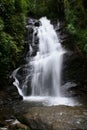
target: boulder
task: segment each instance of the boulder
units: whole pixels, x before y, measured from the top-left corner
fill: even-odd
[[[11,130],[21,130],[19,129],[24,130],[30,130],[29,127],[21,123],[17,120],[15,120],[12,124],[8,125],[8,129]]]
[[[62,106],[56,106],[54,107],[35,107],[29,108],[28,112],[24,114],[18,115],[17,116],[18,120],[24,124],[28,125],[31,129],[32,130],[75,130],[73,129],[77,130],[82,129],[82,130],[86,130],[87,128],[87,109],[85,108],[79,107],[81,106],[76,107]]]

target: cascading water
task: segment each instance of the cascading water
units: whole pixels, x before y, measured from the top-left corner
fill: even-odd
[[[33,67],[34,71],[33,69],[32,85],[31,83],[32,89],[32,95],[35,96],[61,96],[60,90],[61,84],[61,76],[62,62],[64,51],[60,43],[59,42],[59,38],[58,40],[57,35],[53,27],[50,23],[50,21],[45,18],[41,18],[40,21],[42,25],[38,28],[39,47],[39,49],[36,56],[34,57],[32,62],[31,63]]]
[[[21,82],[20,77],[18,74],[18,71],[20,71],[20,68],[16,69],[13,73],[13,77],[15,80],[14,85],[17,87],[20,94],[21,95],[22,95],[25,100],[34,101],[45,101],[46,104],[47,100],[51,105],[64,104],[68,104],[70,103],[67,98],[62,97],[61,92],[61,75],[62,69],[63,55],[65,52],[65,51],[62,47],[59,41],[59,39],[54,29],[53,25],[51,25],[50,21],[45,17],[44,17],[40,19],[40,21],[41,25],[39,27],[35,27],[34,30],[34,35],[37,31],[37,36],[39,39],[38,52],[37,50],[36,56],[35,56],[30,59],[29,57],[29,61],[28,64],[24,66],[26,71],[25,77]],[[31,94],[29,93],[28,95],[29,88],[31,85]],[[32,48],[30,45],[30,49],[32,52]],[[34,44],[34,38],[33,40],[33,46]],[[29,83],[29,87],[28,85]]]

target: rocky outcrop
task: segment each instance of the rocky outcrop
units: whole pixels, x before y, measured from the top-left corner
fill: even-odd
[[[28,52],[29,51],[29,53],[30,55],[28,56],[35,56],[38,49],[38,44],[39,40],[37,36],[37,29],[40,25],[41,27],[41,22],[39,20],[31,18],[28,18],[27,21],[26,28],[25,41],[25,49],[27,54]],[[30,49],[30,46],[32,49],[32,53],[31,51],[30,53],[31,50],[28,50],[29,49]],[[35,28],[36,28],[36,29],[35,30]]]
[[[75,39],[75,36],[68,33],[67,32],[65,27],[66,27],[65,23],[64,21],[60,21],[60,28],[56,27],[56,30],[59,35],[61,40],[60,41],[63,47],[64,49],[65,47],[66,52],[64,56],[63,64],[62,77],[62,84],[63,88],[61,88],[67,90],[69,89],[69,91],[67,91],[67,96],[69,95],[70,97],[70,91],[74,91],[73,95],[87,95],[87,60],[86,58],[81,51],[78,45],[78,44]],[[73,85],[69,85],[73,83],[72,82],[77,85],[75,85],[73,88]],[[69,88],[67,89],[67,84]],[[72,97],[72,94],[71,95]]]
[[[32,129],[30,130],[75,130],[73,129],[78,130],[86,130],[87,128],[87,109],[85,108],[83,108],[79,106],[80,107],[75,107],[61,106],[57,106],[55,107],[37,107],[29,108],[28,112],[24,114],[18,115],[17,118],[23,123],[27,125]]]

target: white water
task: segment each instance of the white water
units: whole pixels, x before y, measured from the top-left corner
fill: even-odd
[[[56,33],[53,26],[50,22],[46,17],[40,18],[41,26],[33,30],[38,30],[39,45],[39,49],[35,57],[34,57],[29,61],[29,65],[32,66],[32,75],[31,73],[27,71],[27,76],[26,76],[23,84],[19,88],[19,81],[17,78],[17,72],[20,68],[14,71],[13,76],[13,77],[15,80],[14,84],[18,89],[20,95],[22,95],[24,100],[33,101],[39,102],[37,101],[43,102],[44,105],[57,105],[61,104],[64,105],[68,105],[72,106],[76,104],[75,103],[71,98],[65,98],[61,93],[61,85],[62,71],[63,55],[65,52],[65,51],[62,47],[59,41],[59,38]],[[30,76],[32,77],[31,82],[31,94],[30,96],[26,96],[24,93],[25,89],[27,92],[28,86],[27,87],[28,80]],[[34,43],[34,38],[33,40],[33,45]],[[32,50],[32,49],[33,48],[29,49]]]
[[[33,67],[33,71],[32,84],[31,83],[32,89],[32,96],[56,96],[60,97],[61,95],[60,91],[61,83],[61,73],[62,67],[63,55],[65,51],[63,49],[60,43],[56,33],[53,27],[53,25],[51,25],[49,20],[48,20],[44,17],[40,19],[40,21],[42,25],[38,28],[39,46],[39,50],[31,63]]]

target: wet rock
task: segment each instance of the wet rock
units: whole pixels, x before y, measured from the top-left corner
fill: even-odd
[[[1,99],[0,101],[0,105],[3,105],[4,103]]]
[[[75,129],[80,130],[78,129],[86,130],[87,128],[87,116],[85,114],[87,111],[87,109],[85,108],[79,107],[81,106],[77,107],[73,107],[61,106],[58,106],[54,107],[37,107],[29,108],[28,112],[25,114],[21,114],[21,115],[17,117],[21,122],[27,125],[33,130],[50,130],[48,129],[53,130],[73,130]]]
[[[30,130],[29,127],[21,123],[17,120],[13,121],[15,122],[11,122],[13,123],[9,125],[8,128],[10,130],[15,130],[19,129],[24,130]]]
[[[82,94],[81,90],[80,93],[79,93],[80,86],[74,82],[68,82],[66,83],[65,84],[61,86],[61,94],[66,97],[77,97],[81,94]],[[78,92],[76,91],[77,89],[78,91]]]
[[[6,122],[4,121],[0,121],[0,127],[4,127],[6,124]]]
[[[32,118],[31,116],[28,118],[27,118],[22,115],[18,115],[17,118],[23,123],[30,127],[31,130],[47,130],[51,129],[50,125],[47,125],[45,121],[44,123],[40,118],[41,117],[36,117]]]
[[[0,130],[30,130],[29,127],[23,124],[17,120],[13,120],[9,119],[10,120],[6,120],[4,124],[1,125],[0,123]]]
[[[36,19],[32,18],[28,18],[27,21],[27,25],[33,25],[35,23]]]
[[[40,21],[36,21],[34,25],[38,27],[41,26],[41,22]]]
[[[27,21],[27,25],[32,25],[37,27],[41,26],[41,22],[39,20],[32,18],[28,18]]]

